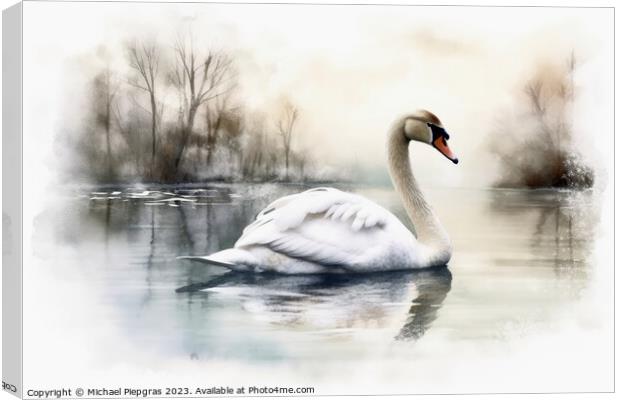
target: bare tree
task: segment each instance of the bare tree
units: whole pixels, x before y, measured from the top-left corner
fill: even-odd
[[[552,149],[558,149],[559,143],[559,132],[549,125],[547,120],[548,109],[550,101],[547,99],[543,90],[543,81],[540,79],[534,79],[525,84],[524,91],[526,96],[531,110],[531,115],[533,115],[537,121],[543,134],[548,146]]]
[[[216,98],[211,102],[205,105],[205,123],[207,138],[206,137],[207,157],[207,165],[211,167],[218,137],[218,133],[222,125],[225,115],[229,98],[227,93]]]
[[[299,170],[300,180],[305,180],[306,176],[305,178],[306,169],[308,162],[308,152],[304,151],[300,151],[297,155],[297,159]]]
[[[250,115],[246,117],[247,121],[247,130],[246,141],[243,152],[241,170],[242,175],[247,178],[253,178],[262,160],[263,152],[261,151],[264,141],[263,135],[265,123],[265,118],[261,115]]]
[[[268,133],[267,117],[264,113],[246,113],[244,124],[244,133],[241,138],[240,162],[240,166],[242,177],[254,180],[262,180],[277,178],[277,169],[280,153],[279,146],[279,136]]]
[[[151,165],[150,172],[151,178],[154,178],[155,160],[157,141],[158,122],[161,111],[158,112],[157,101],[157,80],[160,60],[159,49],[153,44],[148,45],[144,43],[139,44],[136,42],[128,46],[130,67],[137,72],[137,77],[130,81],[131,85],[146,92],[149,98],[151,119]]]
[[[220,123],[222,135],[222,143],[228,150],[231,161],[230,165],[233,166],[232,160],[236,158],[236,166],[230,170],[237,173],[241,173],[243,158],[243,150],[242,145],[246,127],[245,125],[244,110],[242,106],[238,106],[236,107],[231,107],[224,111],[221,123]]]
[[[285,101],[283,108],[283,113],[280,120],[277,123],[277,129],[282,141],[285,161],[285,178],[289,179],[289,162],[291,150],[291,145],[295,124],[298,118],[299,112],[297,108],[289,101]]]
[[[95,106],[96,119],[97,125],[103,127],[105,133],[106,151],[107,178],[110,179],[113,175],[111,137],[112,107],[118,88],[118,84],[114,81],[113,74],[108,66],[103,71],[96,76],[94,80]]]
[[[127,111],[125,116],[121,111],[121,106],[116,102],[113,114],[117,130],[127,147],[128,151],[128,158],[133,161],[133,166],[137,175],[143,177],[149,175],[150,169],[144,160],[148,154],[148,151],[151,143],[145,139],[146,135],[141,135],[144,130],[144,123],[141,117],[142,113],[140,109],[135,105]]]
[[[174,156],[174,164],[175,172],[179,168],[190,136],[193,130],[197,112],[200,106],[211,100],[224,95],[233,88],[231,66],[233,60],[224,53],[209,51],[203,56],[197,54],[193,45],[193,40],[190,39],[189,46],[185,40],[177,40],[175,45],[176,61],[175,66],[170,76],[170,80],[180,93],[182,102],[182,125]]]

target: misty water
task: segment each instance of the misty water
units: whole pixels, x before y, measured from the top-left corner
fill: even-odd
[[[592,192],[458,189],[427,188],[424,192],[453,240],[454,256],[447,267],[428,270],[356,275],[315,275],[297,276],[232,274],[223,269],[176,258],[182,255],[205,255],[233,245],[243,229],[272,199],[306,189],[311,186],[276,184],[205,184],[180,187],[115,187],[74,189],[38,217],[36,234],[41,245],[37,254],[71,275],[72,285],[89,288],[101,306],[89,314],[92,322],[114,327],[137,349],[164,357],[179,358],[201,362],[214,359],[236,360],[263,363],[368,359],[376,349],[393,345],[424,346],[425,339],[474,341],[499,340],[529,326],[552,322],[558,312],[570,307],[588,284],[592,270],[590,240],[597,223],[592,211],[595,200]],[[357,187],[338,185],[342,189],[357,192],[381,204],[406,222],[406,216],[395,191],[389,187]]]

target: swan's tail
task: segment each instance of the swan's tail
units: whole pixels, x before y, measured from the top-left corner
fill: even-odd
[[[246,269],[249,253],[243,250],[233,248],[220,251],[207,256],[180,256],[176,259],[181,259],[200,262],[205,264],[222,267],[237,271]]]
[[[206,264],[230,268],[234,267],[234,264],[227,263],[211,259],[209,256],[180,256],[176,258],[179,260],[187,260],[200,262]]]

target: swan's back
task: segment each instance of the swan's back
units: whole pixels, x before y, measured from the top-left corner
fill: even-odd
[[[242,266],[237,269],[270,270],[287,273],[348,271],[361,272],[381,270],[415,268],[420,261],[415,251],[416,242],[413,236],[394,215],[375,203],[361,196],[330,188],[316,188],[301,193],[283,197],[273,202],[258,214],[255,221],[245,228],[234,249],[214,254],[209,258]]]

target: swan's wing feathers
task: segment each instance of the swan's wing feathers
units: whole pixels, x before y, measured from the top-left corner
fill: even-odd
[[[243,234],[234,247],[264,246],[278,253],[292,257],[327,265],[339,265],[350,264],[374,245],[373,232],[387,223],[391,215],[387,210],[360,196],[326,188],[319,188],[276,200],[259,213],[256,220],[244,230]]]
[[[274,201],[262,210],[257,216],[254,222],[245,228],[241,237],[237,243],[250,243],[256,240],[263,242],[263,230],[269,231],[273,229],[272,225],[264,228],[267,224],[275,224],[277,230],[284,231],[299,226],[308,215],[323,213],[342,196],[347,194],[336,189],[328,188],[316,188],[308,191],[283,197]]]
[[[350,264],[352,259],[358,255],[346,250],[328,242],[320,242],[296,233],[289,233],[285,235],[281,235],[276,239],[269,243],[269,248],[279,253],[292,257],[314,262],[324,265],[345,265]]]
[[[286,196],[279,198],[275,200],[262,210],[258,215],[259,217],[261,216],[283,208],[291,202],[305,199],[306,198],[314,198],[318,196],[325,197],[324,195],[327,194],[330,196],[335,196],[347,194],[337,189],[325,187],[320,187],[318,188],[311,189],[304,192]]]
[[[351,226],[355,231],[366,228],[384,225],[387,221],[390,214],[386,210],[374,203],[360,196],[340,191],[336,189],[320,187],[300,193],[279,198],[270,204],[257,215],[256,220],[245,229],[243,234],[249,233],[269,222],[273,222],[279,230],[283,231],[297,227],[309,216],[314,215],[346,222],[350,220]]]

